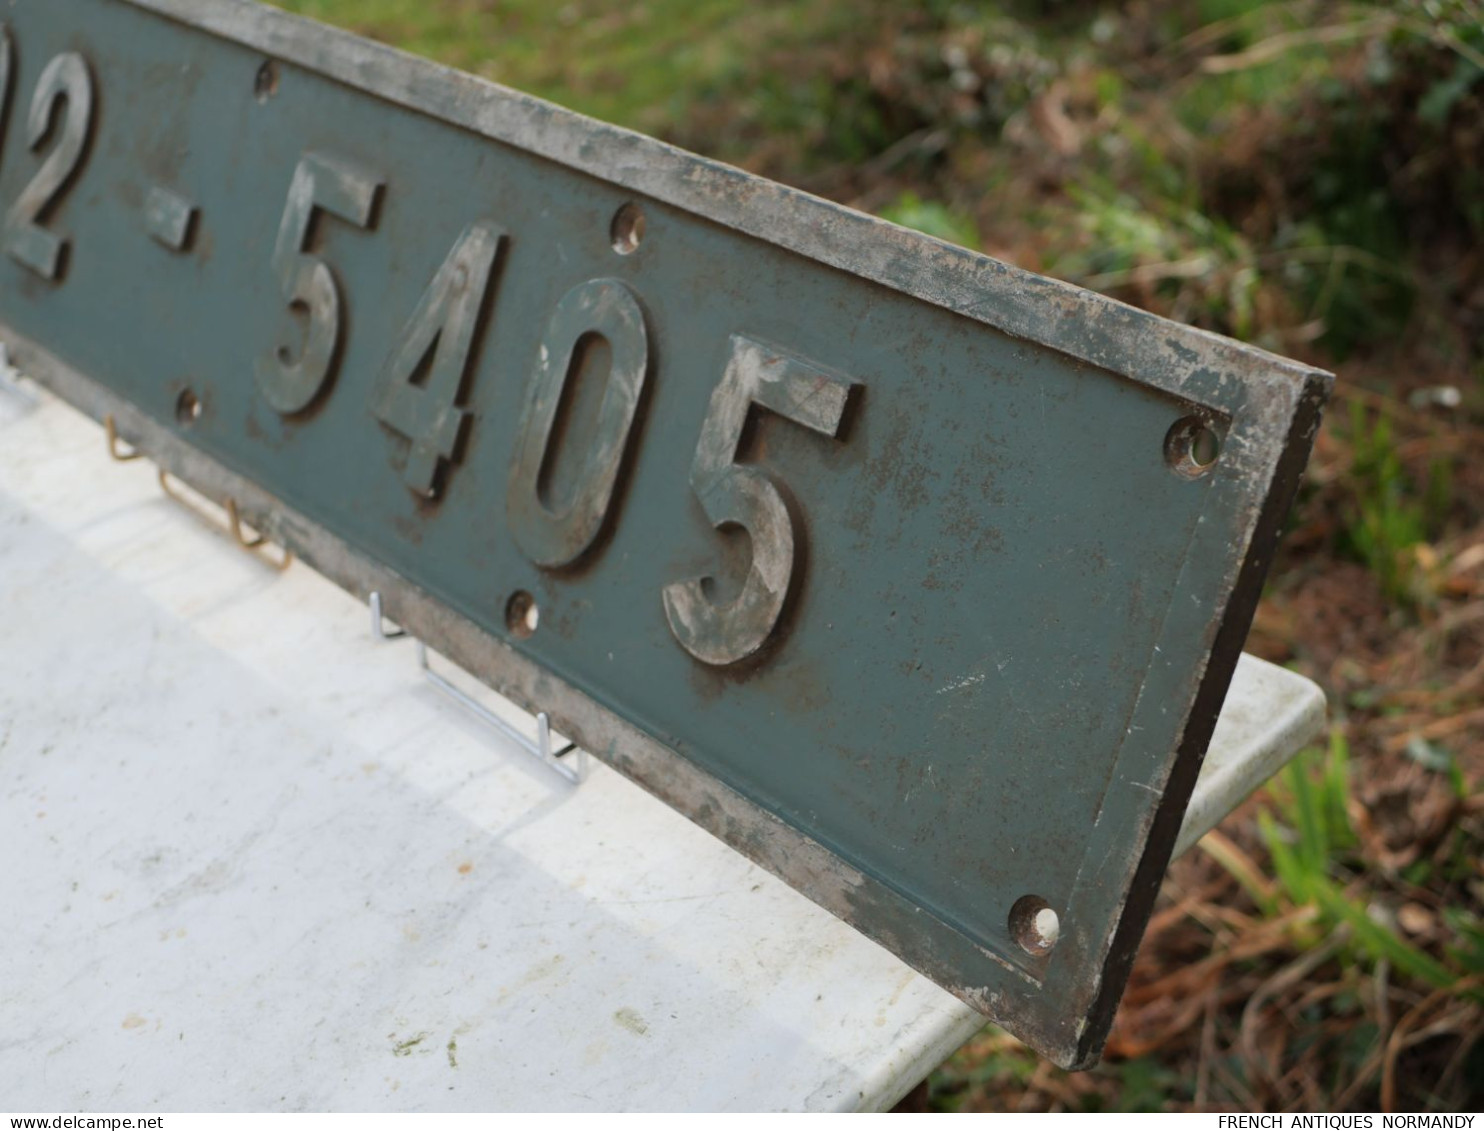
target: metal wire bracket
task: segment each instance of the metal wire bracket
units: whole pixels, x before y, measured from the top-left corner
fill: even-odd
[[[294,560],[294,554],[284,547],[280,560],[274,560],[262,551],[264,547],[271,545],[266,535],[260,532],[248,537],[235,500],[229,498],[225,504],[226,518],[225,527],[239,547],[253,554],[279,571],[287,570]],[[214,516],[172,486],[169,473],[162,467],[157,474],[162,491],[171,499],[213,525],[218,523]]]
[[[419,666],[428,682],[491,727],[574,784],[581,784],[588,776],[590,769],[590,755],[571,741],[554,750],[549,715],[544,711],[536,713],[537,734],[534,740],[432,669],[424,641],[415,640]],[[391,641],[409,636],[404,629],[386,629],[380,592],[374,591],[369,594],[372,634],[378,641]]]
[[[17,379],[22,376],[21,371],[11,363],[8,344],[0,340],[0,381],[9,387],[16,387]]]
[[[24,407],[23,411],[27,411],[38,406],[40,402],[36,388],[25,373],[12,364],[7,344],[0,339],[0,395],[16,398]]]
[[[372,591],[369,596],[372,632],[374,637],[379,641],[389,641],[402,638],[408,634],[401,628],[388,631],[385,626],[381,596],[378,591]]]
[[[107,414],[103,422],[106,436],[108,455],[117,462],[127,462],[141,458],[144,454],[138,449],[132,447],[126,450],[121,447],[113,414]]]

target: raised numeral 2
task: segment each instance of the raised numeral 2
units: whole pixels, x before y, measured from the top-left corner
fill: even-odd
[[[772,346],[738,335],[731,337],[732,352],[724,375],[712,395],[692,465],[690,483],[714,527],[739,526],[751,540],[751,564],[739,595],[729,604],[716,604],[709,598],[707,579],[698,578],[672,583],[663,590],[664,609],[673,634],[686,650],[705,663],[719,666],[735,663],[757,652],[773,633],[795,580],[795,522],[777,485],[763,469],[735,463],[748,416],[754,404],[830,438],[837,435],[854,382]]]
[[[28,145],[32,151],[39,150],[53,132],[59,106],[65,102],[66,109],[57,144],[10,210],[5,222],[5,249],[11,257],[49,281],[60,278],[69,242],[40,226],[84,158],[89,138],[94,102],[93,78],[87,63],[79,53],[67,52],[52,59],[42,73],[31,104],[28,121]],[[5,68],[9,69],[10,43],[7,35],[5,42]]]

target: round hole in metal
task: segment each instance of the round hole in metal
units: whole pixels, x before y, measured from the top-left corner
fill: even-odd
[[[1044,898],[1033,895],[1026,895],[1017,900],[1011,909],[1009,920],[1010,933],[1020,947],[1029,954],[1038,957],[1049,953],[1056,944],[1060,931],[1059,916]]]
[[[614,251],[621,255],[628,255],[637,250],[644,236],[645,218],[643,211],[637,204],[630,202],[620,207],[614,215],[610,228],[611,243]]]
[[[521,638],[528,638],[534,634],[539,625],[539,608],[533,596],[524,590],[517,590],[508,600],[505,612],[507,628],[513,634]]]

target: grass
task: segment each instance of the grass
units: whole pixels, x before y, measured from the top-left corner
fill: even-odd
[[[839,7],[792,0],[760,7],[741,0],[653,0],[628,6],[591,0],[504,0],[497,4],[466,0],[285,0],[278,6],[420,54],[619,125],[658,133],[719,84],[743,83],[751,52],[829,36],[847,16]]]
[[[1429,456],[1420,482],[1405,467],[1393,434],[1393,423],[1387,413],[1371,414],[1360,401],[1351,402],[1347,438],[1351,451],[1351,498],[1347,509],[1343,539],[1351,553],[1374,573],[1387,600],[1401,606],[1427,600],[1426,579],[1418,573],[1426,558],[1419,558],[1418,549],[1430,544],[1441,532],[1452,509],[1452,481],[1454,458],[1448,452]]]
[[[934,1074],[916,1101],[941,1110],[1475,1110],[1484,1105],[1484,296],[1484,9],[1478,0],[1154,0],[1148,4],[1015,0],[789,0],[764,6],[733,0],[557,0],[289,0],[283,5],[931,232],[1170,315],[1339,369],[1340,381],[1247,647],[1318,679],[1332,702],[1334,732],[1170,869],[1101,1067],[1076,1076],[1057,1071],[990,1026]]]
[[[1278,890],[1268,889],[1258,907],[1268,919],[1277,918],[1301,908],[1316,907],[1320,914],[1306,926],[1316,937],[1304,941],[1316,946],[1320,937],[1331,937],[1349,962],[1385,964],[1413,979],[1437,989],[1462,991],[1469,972],[1451,967],[1405,940],[1384,904],[1360,902],[1349,893],[1363,869],[1363,859],[1354,854],[1360,845],[1349,816],[1351,803],[1348,745],[1338,729],[1334,734],[1325,759],[1310,751],[1286,768],[1269,792],[1276,805],[1258,812],[1259,829],[1278,881]],[[1463,784],[1455,778],[1455,790]]]

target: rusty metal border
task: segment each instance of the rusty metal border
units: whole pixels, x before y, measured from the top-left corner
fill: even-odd
[[[931,920],[938,931],[958,932],[902,894],[865,874],[552,674],[251,482],[181,440],[172,430],[2,323],[0,330],[18,364],[95,420],[114,415],[121,432],[170,472],[217,501],[235,500],[242,516],[362,600],[379,590],[388,615],[524,707],[546,709],[560,729],[675,808],[1067,1067],[1095,1064],[1109,1027],[1256,605],[1264,575],[1307,458],[1331,379],[1326,373],[1028,272],[382,45],[246,0],[114,0],[326,76],[350,88],[544,158],[1191,402],[1204,401],[1183,388],[1182,375],[1203,368],[1233,390],[1231,403],[1207,406],[1226,414],[1240,401],[1242,418],[1222,458],[1254,485],[1228,573],[1222,578],[1219,626],[1160,801],[1142,837],[1113,866],[1124,892],[1122,913],[1093,948],[1102,961],[1059,995],[1062,1009],[1076,1008],[1083,1016],[1050,1018],[1033,1001],[969,984],[931,948],[880,927],[862,907]],[[1014,979],[1040,983],[984,947],[964,939]]]

